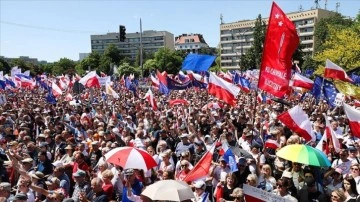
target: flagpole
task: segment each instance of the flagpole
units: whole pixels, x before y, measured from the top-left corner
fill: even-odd
[[[140,61],[141,73],[141,77],[142,79],[144,75],[143,68],[143,55],[142,40],[142,21],[140,17]]]

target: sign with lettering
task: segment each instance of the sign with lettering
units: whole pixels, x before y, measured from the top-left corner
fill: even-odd
[[[276,195],[270,192],[262,191],[264,190],[245,184],[243,186],[243,190],[245,195],[246,201],[259,202],[291,202],[291,200],[284,198],[279,195]]]

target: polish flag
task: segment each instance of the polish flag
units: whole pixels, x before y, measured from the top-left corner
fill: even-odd
[[[159,86],[159,80],[152,75],[150,75],[151,83],[152,81],[152,86],[156,87],[157,89]]]
[[[329,145],[333,145],[333,147],[336,152],[340,152],[340,148],[341,149],[339,141],[335,133],[331,127],[330,123],[326,114],[323,114],[326,122],[326,126],[325,131],[321,139],[317,145],[316,148],[322,151],[324,151],[324,143],[326,146],[326,153],[331,152],[327,150],[328,146]]]
[[[295,132],[300,136],[304,138],[307,141],[315,141],[316,139],[314,133],[313,135],[312,126],[307,114],[303,111],[301,107],[297,105],[291,109],[279,115],[277,118],[280,121],[290,129]]]
[[[347,116],[349,120],[349,125],[351,133],[354,136],[360,138],[360,111],[356,109],[345,103],[344,104],[344,109],[345,113]]]
[[[62,91],[60,87],[54,82],[52,82],[51,89],[52,87],[52,92],[55,97],[61,96],[63,92]]]
[[[204,177],[208,176],[211,165],[212,159],[213,159],[213,155],[215,148],[215,144],[213,144],[209,151],[207,151],[199,161],[187,175],[183,180],[183,181],[188,182],[194,181],[198,179],[204,178]]]
[[[148,100],[152,107],[155,112],[157,109],[157,104],[154,96],[151,90],[149,89],[147,93],[145,95],[145,99]]]
[[[221,71],[218,73],[218,75],[219,77],[230,83],[232,83],[233,77],[232,79],[232,75],[227,72],[228,73],[225,73]]]
[[[208,89],[209,94],[213,95],[218,98],[231,105],[235,105],[237,97],[240,91],[240,88],[233,84],[228,82],[221,78],[215,75],[214,73],[210,72],[209,82]]]
[[[264,148],[270,148],[275,150],[279,148],[280,146],[280,145],[276,140],[268,139],[265,143]]]
[[[92,71],[90,72],[79,80],[79,84],[80,83],[86,87],[95,87],[100,88],[100,84],[98,79],[98,75],[97,75],[96,71]]]
[[[19,84],[20,87],[24,88],[28,88],[32,89],[36,86],[36,82],[33,81],[33,80],[26,78],[22,76],[15,76],[15,80],[17,84]]]
[[[353,82],[353,81],[347,74],[343,69],[334,63],[327,59],[326,62],[325,70],[324,74],[324,78],[330,78],[332,79],[345,81],[349,82]]]
[[[118,99],[119,97],[118,93],[115,92],[115,90],[113,90],[111,86],[110,87],[109,83],[106,83],[105,86],[106,90],[106,94],[113,96],[115,99]]]
[[[59,81],[59,86],[62,90],[66,90],[68,86],[67,85],[64,81],[63,79],[65,78],[60,78]]]
[[[295,73],[295,74],[293,78],[292,86],[296,87],[300,87],[311,90],[313,87],[314,82],[310,79],[298,73]]]

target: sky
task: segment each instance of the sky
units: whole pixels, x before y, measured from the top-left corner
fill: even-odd
[[[54,62],[64,57],[74,60],[79,60],[79,53],[91,53],[90,35],[99,34],[105,34],[109,32],[118,32],[118,25],[126,25],[126,32],[140,32],[139,22],[142,18],[143,30],[169,31],[176,36],[186,33],[198,33],[203,35],[206,42],[212,47],[217,47],[220,37],[220,14],[224,15],[222,20],[227,23],[248,19],[254,19],[260,14],[264,17],[269,17],[272,1],[268,0],[142,0],[134,0],[130,1],[122,0],[63,0],[59,1],[51,0],[0,0],[0,55],[7,57],[27,56],[50,62]],[[339,12],[346,16],[355,17],[360,9],[360,0],[327,0],[327,10],[336,10],[336,3],[340,2]],[[277,0],[276,2],[282,9],[286,13],[299,11],[301,5],[304,11],[315,7],[314,0]],[[320,8],[324,8],[325,0],[319,0]]]

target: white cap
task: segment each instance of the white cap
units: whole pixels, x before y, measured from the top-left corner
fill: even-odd
[[[206,186],[205,187],[205,182],[201,180],[197,181],[194,185],[195,188],[200,188],[205,190]]]
[[[58,167],[62,167],[63,165],[64,164],[60,161],[56,161],[52,163],[53,166]]]

